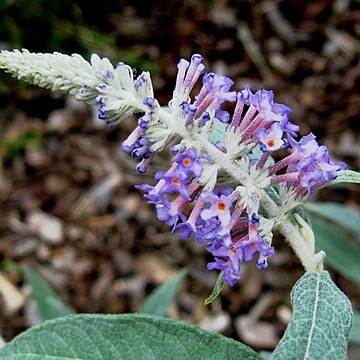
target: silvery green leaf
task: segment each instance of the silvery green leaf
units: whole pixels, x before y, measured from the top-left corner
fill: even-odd
[[[325,184],[325,186],[342,183],[355,183],[360,184],[360,173],[352,170],[342,170],[337,172],[338,173],[338,177],[335,179]]]
[[[360,345],[360,312],[358,311],[354,311],[354,322],[350,332],[349,341],[354,344]]]
[[[263,155],[263,151],[260,150],[260,146],[256,146],[256,147],[252,149],[248,156],[250,160],[255,160],[259,159]],[[270,156],[267,160],[265,164],[265,167],[268,167],[274,164],[276,164],[275,163],[274,159]]]
[[[206,331],[185,322],[165,318],[142,314],[114,315],[84,314],[80,315],[74,315],[45,322],[39,326],[35,326],[17,337],[0,350],[0,360],[80,360],[167,360],[175,358],[179,360],[200,360],[204,359],[221,360],[261,360],[260,356],[250,348],[238,342],[218,334]]]
[[[346,278],[359,284],[360,282],[360,250],[343,231],[340,230],[329,221],[326,221],[314,215],[310,216],[313,231],[315,235],[315,243],[317,251],[322,250],[326,252],[325,262]]]
[[[207,305],[213,302],[219,295],[223,288],[225,284],[224,277],[224,273],[222,272],[221,271],[216,282],[213,290],[209,297],[205,300],[204,304]]]
[[[186,270],[182,270],[168,282],[162,285],[153,291],[148,297],[140,310],[140,312],[146,313],[159,316],[164,316],[166,315],[180,285],[186,275],[187,271]]]
[[[307,202],[305,205],[306,210],[326,220],[330,220],[333,224],[343,229],[347,232],[352,234],[356,238],[360,239],[360,214],[347,206],[338,203],[330,202]]]
[[[311,225],[311,223],[310,219],[308,215],[305,211],[302,205],[301,206],[297,206],[297,207],[293,209],[292,213],[294,214],[298,214],[307,224]]]
[[[271,360],[343,360],[347,358],[347,344],[350,330],[352,325],[353,315],[350,301],[335,285],[326,271],[319,272],[307,272],[295,285],[291,294],[291,299],[293,307],[293,315],[288,327],[283,337],[273,353]]]
[[[275,185],[265,188],[266,193],[267,193],[272,200],[278,205],[282,204],[281,203],[281,201],[279,193],[279,185],[275,184]]]
[[[215,144],[219,142],[223,142],[226,130],[226,126],[228,125],[222,122],[216,118],[213,119],[213,124],[211,132],[208,139],[213,144]]]

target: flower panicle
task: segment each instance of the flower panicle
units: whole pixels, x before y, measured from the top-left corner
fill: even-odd
[[[224,158],[234,156],[234,162],[244,159],[242,171],[246,173],[239,184],[211,153],[192,138],[184,138],[179,144],[172,147],[173,159],[171,168],[166,172],[158,172],[154,178],[159,182],[154,186],[142,185],[138,187],[146,192],[145,197],[151,203],[155,204],[158,218],[173,227],[173,231],[178,231],[180,238],[186,239],[192,236],[214,256],[214,260],[207,265],[209,270],[217,269],[223,271],[225,281],[233,286],[239,278],[241,264],[255,260],[258,269],[265,269],[268,265],[268,258],[274,255],[275,251],[271,244],[274,221],[269,228],[269,215],[261,211],[263,190],[281,183],[299,198],[309,195],[325,182],[332,180],[337,176],[337,171],[345,168],[345,164],[332,161],[326,146],[319,146],[313,134],[295,140],[300,128],[289,120],[291,109],[285,105],[274,102],[273,91],[259,90],[253,93],[248,86],[237,92],[232,89],[234,82],[223,74],[205,73],[202,79],[202,86],[192,102],[189,94],[203,69],[200,62],[201,57],[195,54],[189,63],[183,59],[179,61],[177,82],[170,107],[176,116],[176,121],[188,132],[206,135],[211,144],[223,154]],[[272,153],[285,148],[288,150],[289,155],[277,163],[272,160]],[[232,114],[222,108],[225,102],[234,103],[234,110]],[[230,179],[228,185],[215,185],[220,178]],[[220,126],[222,132],[221,136],[213,136],[215,126]],[[197,171],[187,171],[184,162],[189,163],[191,169],[197,168]],[[262,184],[259,179],[265,179]]]
[[[339,170],[345,169],[346,165],[332,160],[326,146],[318,144],[315,136],[311,134],[298,138],[299,127],[288,120],[292,110],[285,105],[275,102],[273,91],[262,89],[252,92],[249,86],[239,91],[233,90],[234,81],[222,74],[206,73],[202,55],[194,54],[189,61],[181,59],[177,66],[178,72],[172,98],[167,107],[161,107],[155,98],[149,73],[144,71],[136,79],[130,66],[120,63],[114,68],[108,59],[93,55],[89,63],[79,55],[45,54],[33,54],[25,50],[12,52],[2,51],[0,55],[0,67],[16,76],[36,85],[70,93],[78,99],[96,104],[99,118],[112,127],[135,113],[141,113],[136,127],[122,143],[121,149],[140,161],[136,168],[141,174],[146,171],[156,153],[162,150],[178,139],[170,149],[174,157],[168,170],[156,172],[156,185],[143,184],[136,187],[145,192],[144,197],[155,206],[158,218],[166,223],[184,239],[193,236],[215,259],[207,265],[209,270],[217,269],[223,271],[225,281],[233,286],[239,278],[242,263],[254,261],[259,269],[266,269],[269,259],[275,252],[272,245],[273,227],[279,227],[279,221],[286,218],[297,202],[306,198],[323,185],[336,178]],[[277,162],[273,161],[273,153],[286,148],[288,155]],[[268,192],[270,188],[275,193],[283,191],[277,202],[269,199]],[[196,95],[192,97],[195,87],[201,76],[201,85]],[[305,258],[315,258],[315,254],[306,254]]]

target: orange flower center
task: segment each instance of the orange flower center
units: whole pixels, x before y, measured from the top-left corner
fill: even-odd
[[[230,250],[233,254],[236,254],[236,250],[234,246],[232,246],[231,245]]]
[[[220,201],[217,203],[217,209],[220,211],[224,211],[226,208],[226,206],[224,202]]]
[[[171,180],[174,185],[180,185],[181,184],[181,180],[178,178],[174,178],[176,177],[172,178],[172,180]]]
[[[192,160],[188,157],[187,157],[183,159],[182,162],[184,166],[191,166],[192,164]]]
[[[269,139],[267,142],[268,147],[274,147],[275,143],[275,140],[273,139]]]

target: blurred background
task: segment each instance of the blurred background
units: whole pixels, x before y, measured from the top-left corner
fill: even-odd
[[[71,98],[24,84],[0,72],[0,331],[4,340],[8,341],[25,329],[39,322],[40,318],[22,269],[26,263],[42,275],[65,303],[76,312],[122,313],[138,311],[149,293],[158,286],[167,282],[184,267],[188,272],[169,311],[169,316],[189,321],[241,341],[257,349],[272,350],[282,335],[291,316],[290,289],[303,273],[301,265],[281,238],[275,238],[274,245],[277,252],[266,271],[260,271],[250,264],[244,267],[241,280],[233,288],[225,287],[220,298],[208,307],[203,305],[217,278],[217,273],[205,270],[210,257],[195,240],[181,241],[156,219],[155,213],[135,188],[134,184],[151,183],[155,171],[168,169],[168,154],[157,157],[147,175],[138,175],[135,170],[135,161],[120,151],[119,144],[135,126],[136,118],[126,120],[120,127],[108,128],[97,119],[92,108]],[[164,106],[170,100],[175,81],[177,60],[197,52],[204,56],[208,71],[220,72],[234,79],[236,90],[244,87],[274,89],[276,102],[284,103],[293,109],[292,121],[300,125],[302,134],[313,132],[329,147],[334,158],[347,162],[350,169],[358,170],[360,166],[360,39],[360,1],[340,0],[303,1],[299,0],[230,1],[225,0],[139,1],[32,0],[0,0],[0,49],[26,48],[34,52],[80,53],[88,60],[92,53],[107,57],[115,64],[122,61],[132,66],[139,73],[143,70],[151,71],[157,98]],[[317,221],[319,237],[329,256],[328,268],[337,284],[351,300],[355,308],[360,308],[360,235],[359,187],[348,186],[321,190],[312,200],[338,203],[331,213],[339,218],[347,208],[355,220],[350,230],[339,220],[332,229],[324,213]],[[352,337],[352,342],[360,345],[360,327]],[[349,358],[356,359],[360,354],[353,344]]]

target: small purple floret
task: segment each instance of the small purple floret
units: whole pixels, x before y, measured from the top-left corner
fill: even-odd
[[[159,180],[161,179],[165,180],[165,184],[160,188],[159,194],[171,194],[175,192],[180,193],[184,200],[190,201],[189,194],[187,188],[188,180],[187,175],[181,172],[168,173],[164,172],[159,172],[155,174],[155,179]]]
[[[192,147],[193,148],[189,148],[186,152],[179,155],[171,162],[176,163],[177,163],[177,171],[183,172],[184,173],[190,176],[193,176],[198,178],[202,176],[203,169],[197,158],[197,151],[196,149]]]
[[[255,137],[259,140],[262,145],[262,150],[269,151],[274,151],[280,149],[284,144],[284,142],[282,138],[283,136],[283,130],[282,126],[278,123],[274,122],[268,129],[264,128],[260,129],[255,135]]]
[[[182,222],[184,223],[177,224],[174,230],[180,230],[179,233],[179,237],[182,239],[187,239],[191,237],[191,236],[196,230],[193,225],[187,222]]]
[[[212,193],[208,193],[203,197],[203,201],[211,204],[210,208],[202,210],[201,215],[202,220],[208,220],[215,217],[219,219],[223,227],[229,224],[231,217],[230,211],[231,203],[227,196],[222,195],[218,196]]]
[[[258,226],[260,223],[260,218],[258,214],[254,212],[250,214],[247,217],[248,222],[252,223],[253,224]]]
[[[146,81],[146,75],[147,74],[143,73],[139,76],[138,77],[134,83],[134,88],[137,90],[139,90],[140,87],[143,86],[143,85]]]
[[[243,255],[243,261],[245,262],[249,262],[253,261],[253,256],[257,253],[261,254],[266,257],[271,256],[274,254],[274,248],[265,243],[264,239],[262,237],[258,236],[254,238],[249,240],[242,243]]]
[[[150,108],[153,108],[155,104],[155,99],[151,97],[146,97],[143,102],[144,104],[145,105]]]
[[[156,208],[157,214],[158,219],[165,222],[166,224],[171,225],[176,225],[176,224],[179,220],[184,221],[186,218],[183,214],[179,212],[177,207],[172,204],[171,205],[170,207],[165,206],[162,204],[156,204]]]

